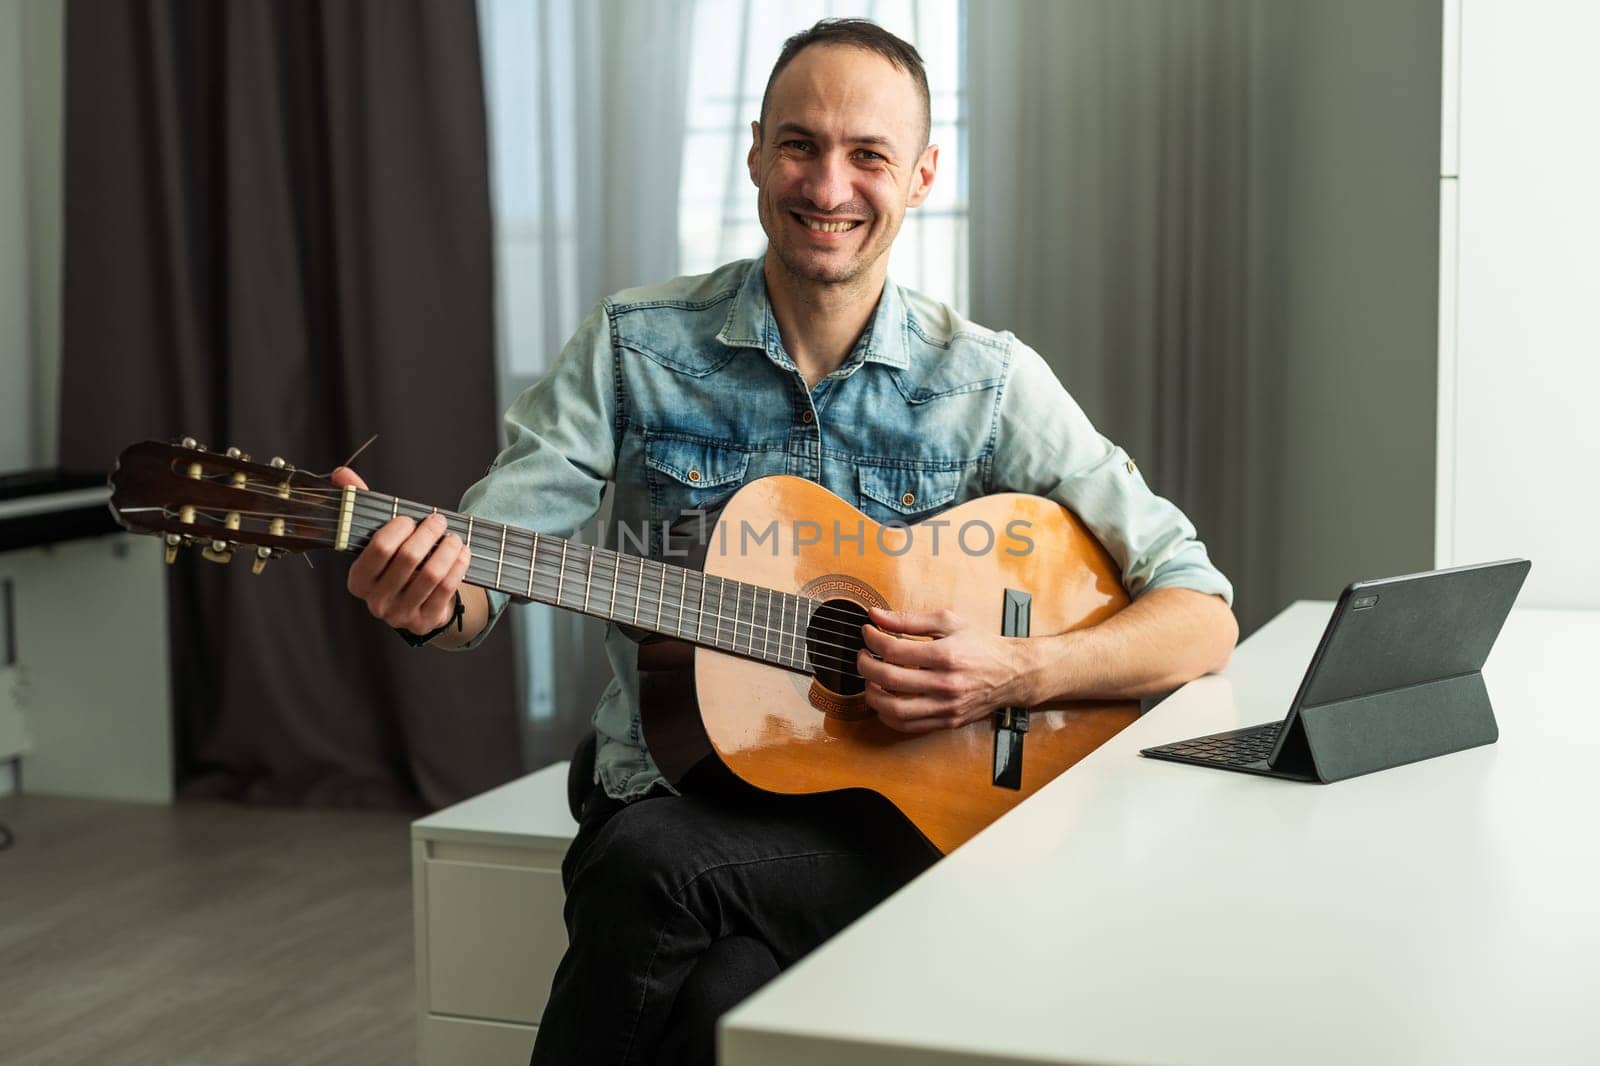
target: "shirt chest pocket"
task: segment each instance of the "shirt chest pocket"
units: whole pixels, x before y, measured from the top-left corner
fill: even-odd
[[[750,452],[746,449],[705,438],[651,434],[645,442],[645,462],[653,522],[672,524],[684,511],[704,508],[725,499],[744,483],[750,464]]]
[[[893,467],[862,464],[858,468],[858,507],[870,518],[880,523],[913,523],[949,506],[957,500],[963,479],[963,470]]]

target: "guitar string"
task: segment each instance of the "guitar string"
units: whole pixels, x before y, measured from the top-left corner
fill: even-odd
[[[730,642],[737,652],[741,635],[739,630],[742,626],[750,632],[750,652],[754,655],[754,639],[758,633],[762,635],[764,647],[770,642],[774,633],[778,633],[780,650],[785,638],[790,640],[797,646],[803,639],[808,646],[809,660],[835,663],[841,676],[859,678],[860,674],[842,667],[853,666],[856,661],[855,654],[862,650],[857,646],[819,640],[808,640],[799,632],[783,624],[772,625],[770,600],[767,610],[768,623],[758,622],[754,616],[748,622],[736,613],[732,615],[702,611],[684,604],[685,613],[692,613],[701,632],[708,617],[718,625],[714,637],[721,638],[721,622],[728,622],[732,631]],[[629,557],[619,553],[614,553],[617,564],[609,583],[605,582],[598,583],[598,589],[600,593],[626,588],[621,561]],[[641,576],[640,580],[632,583],[637,587],[658,594],[658,600],[666,595],[665,585],[652,580],[646,585]],[[272,519],[283,517],[281,513],[256,511],[237,510],[224,513]],[[559,589],[561,582],[534,569],[532,580],[536,584],[542,580],[547,590],[554,583]],[[298,525],[309,525],[325,529],[330,527],[325,521],[310,519],[294,519]],[[493,564],[494,560],[485,556],[474,556],[469,568],[479,563],[486,570]],[[699,575],[703,582],[716,575],[706,575],[684,568],[680,568],[685,575]],[[849,654],[819,654],[810,651],[814,648],[830,649]],[[215,520],[217,516],[204,508],[196,508],[196,514]],[[573,605],[564,602],[552,594],[550,599],[563,608],[575,609]],[[519,558],[513,556],[513,564],[524,561],[530,564],[537,565],[532,556]],[[642,622],[636,609],[644,603],[642,596],[635,595],[636,622]],[[786,661],[791,658],[804,665],[805,661],[797,654],[786,657],[779,651],[779,658]],[[768,589],[772,595],[799,598],[797,594],[788,594]],[[660,621],[665,603],[658,603],[657,621]],[[167,509],[162,510],[167,517],[178,518],[177,514]],[[377,527],[370,528],[363,526],[360,531],[370,535]],[[582,602],[584,607],[589,607],[590,596],[585,596]],[[635,556],[642,565],[651,561]],[[534,566],[520,566],[525,573]],[[595,588],[595,583],[591,583],[590,588]],[[222,532],[235,532],[230,529]]]
[[[801,668],[819,662],[836,664],[832,668],[843,677],[852,677],[864,680],[859,673],[843,668],[855,664],[855,655],[817,654],[812,648],[831,648],[846,652],[858,652],[859,648],[822,641],[806,640],[808,655],[803,659],[797,655],[785,656],[779,652],[779,665],[791,665],[791,660]],[[780,638],[793,638],[796,646],[803,637],[795,631],[780,626],[764,625],[753,620],[747,621],[737,616],[719,615],[688,608],[685,603],[686,611],[692,610],[697,621],[703,626],[707,615],[719,622],[726,621],[731,623],[734,632],[730,640],[733,648],[723,649],[738,652],[739,636],[738,627],[742,626],[750,630],[750,654],[754,654],[754,638],[758,632],[763,634],[764,642],[769,641],[773,632],[780,633]],[[234,511],[235,514],[273,518],[282,516],[272,512]],[[542,579],[547,589],[551,585],[552,579],[535,571],[534,578],[536,584]],[[553,595],[549,598],[565,609],[580,609],[576,606],[563,602]],[[624,579],[613,577],[615,589],[625,588]],[[614,586],[602,583],[598,586],[601,594],[611,590]],[[475,557],[474,562],[481,563],[486,570],[491,560]],[[197,509],[197,514],[214,517],[203,509]],[[178,517],[172,511],[163,509],[163,513],[171,517]],[[582,606],[587,608],[590,597],[585,597]],[[720,639],[721,629],[719,625],[714,637]],[[762,661],[771,661],[764,655],[760,655]],[[618,554],[617,559],[626,558]]]
[[[613,565],[613,573],[608,581],[625,590],[624,582],[651,593],[661,602],[662,611],[668,606],[663,600],[670,594],[667,584],[668,576],[657,576],[659,571],[669,576],[673,570],[706,581],[714,578],[719,581],[730,580],[685,567],[676,567],[657,561],[618,552],[608,552],[613,559],[633,560],[636,567],[643,567],[644,575],[629,583],[625,574],[619,575],[624,566]],[[812,620],[821,619],[819,624],[806,626],[829,635],[854,640],[860,636],[860,626],[849,623],[839,610],[824,602],[818,602],[814,598],[742,582],[732,582],[755,591],[766,591],[773,597],[786,597],[802,610],[806,604],[813,604]],[[730,619],[740,626],[754,627],[757,631],[794,633],[785,623],[776,625],[747,622],[741,615],[702,611],[685,603],[685,613],[692,612],[697,619],[708,617]],[[506,551],[506,556],[520,572],[526,573],[530,565],[538,566],[531,553]],[[848,651],[860,651],[860,645],[821,641],[820,645]],[[474,559],[483,561],[485,566],[492,566],[495,558],[475,554]],[[547,584],[553,579],[536,571],[536,578],[542,577]],[[608,591],[612,586],[609,582],[600,586],[602,592]],[[770,603],[766,609],[770,621],[772,609]],[[569,562],[566,569],[570,572],[576,567]],[[545,554],[556,548],[541,548]],[[559,538],[553,538],[558,543],[568,543]],[[580,544],[580,548],[596,550]],[[495,527],[499,523],[485,523]],[[643,598],[635,597],[642,604]]]
[[[860,628],[826,603],[818,603],[812,613],[813,624],[820,618],[822,624],[808,625],[807,630],[821,630],[833,636],[849,638],[852,642],[860,636]],[[772,632],[780,632],[780,649],[784,637],[793,637],[797,644],[801,634],[796,630],[791,630],[786,622],[776,625],[759,623],[753,619],[748,622],[744,621],[736,612],[732,617],[719,613],[712,615],[719,620],[731,620],[734,631],[732,640],[736,648],[739,638],[738,627],[743,626],[750,628],[752,647],[756,632],[764,633],[764,643],[770,641]],[[363,517],[376,522],[387,510],[372,497],[379,495],[368,491],[357,497],[357,505],[360,509]],[[769,594],[767,613],[769,624],[771,617],[771,598],[775,596],[797,601],[797,607],[802,607],[806,602],[817,603],[813,598],[740,582],[741,586],[751,588],[753,597],[764,588]],[[537,564],[535,556],[518,551],[514,552],[502,552],[502,559],[509,558],[515,567],[520,562],[524,571],[531,569]],[[812,640],[807,643],[847,652],[859,652],[861,645],[817,640]],[[276,490],[269,491],[251,486],[248,480],[245,486],[233,486],[233,488],[274,499],[283,499]],[[653,576],[647,585],[651,593],[663,597],[667,594],[665,574],[671,572],[664,570],[662,579],[658,582]],[[448,530],[454,532],[451,513],[431,509],[423,511],[424,505],[411,503],[406,506],[416,508],[424,517],[437,513],[445,515]],[[299,525],[326,528],[328,523],[315,519],[298,517],[293,520]],[[255,517],[280,518],[285,516],[279,513],[254,511],[239,511],[234,513]],[[336,495],[342,498],[344,493],[343,489],[329,490],[309,490],[301,488],[300,493],[307,496],[312,492],[326,492],[329,498]],[[395,516],[402,501],[391,496],[386,521]],[[343,510],[330,503],[310,503],[315,508],[331,511]],[[620,582],[621,562],[614,566],[613,582]],[[706,613],[696,608],[694,614],[698,622],[703,626]],[[223,481],[231,475],[213,475],[210,480]],[[530,531],[518,530],[519,536],[540,536]],[[675,568],[686,574],[701,573],[690,568]],[[378,527],[369,528],[363,527],[362,531],[370,537]],[[644,585],[642,572],[636,584],[642,589]],[[648,570],[642,557],[634,557],[640,559],[641,570]],[[845,656],[829,656],[842,664]],[[485,526],[491,528],[501,523],[485,522]],[[610,586],[602,584],[601,592],[609,591]],[[636,615],[638,603],[642,603],[642,598],[636,595]],[[623,553],[614,553],[618,559],[625,557]],[[661,615],[661,604],[658,604],[658,621]],[[515,527],[503,526],[507,533]],[[665,568],[668,564],[655,563],[659,567]],[[537,552],[537,543],[532,548]],[[702,580],[711,575],[702,575]],[[475,556],[475,560],[483,557]]]
[[[803,641],[809,653],[803,658],[796,653],[789,655],[779,652],[780,659],[829,664],[843,676],[862,678],[854,668],[864,644],[848,644],[812,637],[784,623],[771,624],[772,613],[769,607],[766,612],[768,623],[763,623],[755,617],[747,619],[740,614],[703,611],[683,599],[682,614],[696,622],[696,632],[703,635],[707,625],[714,627],[712,637],[721,639],[723,623],[731,630],[729,641],[735,651],[748,639],[748,653],[755,654],[754,640],[760,634],[764,647],[776,636],[780,649],[786,641],[798,647]],[[670,605],[665,602],[667,591],[664,584],[636,572],[634,580],[629,580],[625,560],[632,559],[647,572],[665,565],[641,557],[612,553],[612,575],[590,583],[591,594],[573,598],[573,603],[557,598],[550,590],[562,587],[562,580],[538,569],[534,570],[532,579],[535,589],[563,608],[583,610],[589,606],[595,592],[604,595],[609,592],[641,589],[655,596],[657,623],[663,621]],[[637,610],[646,604],[644,597],[636,593],[634,597],[636,612],[634,622],[648,627],[650,613]],[[497,561],[492,558],[475,556],[468,569],[480,566],[486,577]],[[842,630],[808,626],[807,630],[831,632],[835,636],[859,636],[859,630]],[[705,582],[717,577],[679,567],[681,573]],[[746,586],[768,591],[773,595],[800,599],[797,594],[787,594],[760,586]],[[615,612],[617,621],[623,621],[623,612]],[[508,590],[512,587],[502,580],[501,585]],[[520,561],[530,560],[531,556],[524,556]]]
[[[446,518],[448,532],[457,532],[452,524],[452,513],[440,511],[436,508],[427,508],[423,505],[401,500],[396,497],[390,496],[391,507],[386,508],[374,498],[385,494],[374,493],[369,490],[356,490],[362,494],[357,497],[356,507],[358,512],[375,521],[381,516],[387,514],[390,519],[398,515],[400,503],[415,509],[425,517],[432,514],[443,514]],[[823,617],[823,629],[834,636],[853,640],[860,635],[859,627],[836,613],[836,608]],[[782,596],[793,597],[803,602],[819,603],[813,614],[813,618],[824,609],[828,609],[828,605],[817,601],[812,597],[803,597],[797,593],[784,593],[777,590],[766,589],[771,593]],[[234,486],[240,490],[275,499],[281,499],[276,490],[256,488],[248,479],[245,486]],[[343,488],[326,490],[299,488],[301,494],[326,493],[326,498],[343,497],[344,492]],[[532,555],[523,553],[519,547],[518,551],[505,553],[505,558],[526,563],[532,563]],[[532,531],[520,530],[510,526],[503,526],[507,532],[515,531],[520,536],[546,536]],[[312,503],[311,506],[335,512],[343,509],[330,503]],[[651,580],[651,592],[665,592],[664,585]],[[209,476],[209,480],[222,481],[228,479],[230,475],[218,474]],[[763,626],[762,629],[770,631],[784,628],[781,626]],[[755,586],[741,582],[740,584],[753,589],[765,589],[765,586]],[[833,647],[849,649],[855,645],[834,644]],[[264,516],[265,512],[239,512],[256,516]],[[491,528],[502,524],[485,521],[484,525]],[[522,569],[527,570],[528,566],[524,565]],[[677,568],[696,572],[686,568]],[[416,517],[411,514],[405,517]],[[291,493],[297,490],[292,488]]]
[[[739,627],[744,627],[750,631],[751,651],[756,633],[762,634],[764,642],[771,641],[773,632],[780,635],[780,649],[786,637],[797,645],[806,636],[785,623],[771,624],[771,607],[770,600],[766,610],[768,623],[761,623],[753,618],[747,621],[737,613],[730,615],[723,613],[701,611],[698,607],[689,607],[685,600],[683,614],[691,614],[702,631],[707,619],[713,619],[716,623],[728,622],[733,633],[730,639],[736,649],[740,638]],[[809,638],[806,643],[810,647],[831,649],[852,654],[816,656],[811,657],[829,660],[841,665],[854,664],[854,653],[858,653],[863,646]],[[648,573],[649,568],[646,564],[652,563],[659,568],[666,565],[639,557],[613,553],[613,558],[618,561],[610,580],[598,583],[598,589],[603,594],[611,590],[626,590],[626,578],[621,573],[621,559],[634,558]],[[641,579],[633,583],[636,587],[656,594],[659,601],[668,594],[664,580],[659,582],[652,578],[647,583]],[[835,636],[848,636],[853,638],[859,634],[859,630],[807,625],[807,631],[817,629]],[[526,573],[532,566],[519,564],[537,564],[532,556],[507,552],[514,566]],[[773,596],[789,598],[796,601],[796,606],[803,609],[803,603],[797,601],[810,600],[797,594],[786,593],[761,586],[745,586],[768,591]],[[281,514],[276,512],[242,511],[227,512],[244,516],[268,518],[281,518]],[[562,580],[534,571],[534,581],[542,580],[547,588],[553,579],[559,588]],[[329,524],[321,520],[305,519],[296,519],[296,524],[327,528]],[[687,576],[698,575],[703,582],[717,575],[708,575],[686,568],[676,568]],[[485,556],[475,555],[474,564],[481,563],[485,570],[495,561]],[[824,610],[834,610],[826,604],[819,604],[813,612],[813,619]],[[206,509],[198,509],[196,513],[215,520],[216,516]],[[552,594],[551,599],[563,608],[574,609],[572,605],[556,599]],[[665,603],[658,603],[657,619],[661,620]],[[635,595],[636,609],[644,603],[642,596]],[[370,535],[376,527],[363,527],[359,530]],[[179,517],[169,510],[163,510],[168,517]],[[583,606],[587,607],[591,597],[584,597]],[[720,637],[720,627],[716,635]],[[498,523],[485,523],[493,526]],[[717,578],[721,582],[727,579]],[[830,612],[829,619],[834,617]]]
[[[750,619],[739,613],[703,611],[686,598],[681,603],[683,624],[676,634],[710,646],[769,659],[758,651],[777,645],[781,649],[776,656],[782,663],[833,669],[846,676],[860,677],[855,668],[861,644],[842,644],[772,621],[775,614],[767,614],[768,622],[762,622],[759,611]],[[621,567],[613,566],[610,574],[592,579],[586,596],[573,580],[563,590],[561,578],[536,570],[533,576],[534,595],[563,608],[593,613],[592,606],[616,590],[631,595],[641,586],[650,595],[662,591],[654,580],[644,581],[635,570],[631,581],[625,557],[617,555],[612,562],[623,561]],[[638,610],[634,622],[649,629],[654,625],[670,632],[662,623],[679,614],[663,600],[650,601],[643,596],[629,595]],[[491,585],[495,567],[494,559],[478,559],[468,568],[472,578]],[[618,605],[611,617],[627,625],[627,602],[614,600]],[[652,601],[657,604],[654,613],[647,607]],[[694,626],[694,637],[690,638],[690,625]],[[706,578],[695,571],[685,573]]]
[[[746,582],[736,582],[741,586],[755,590],[763,590],[775,595],[791,597],[801,605],[809,603],[814,605],[813,618],[821,615],[821,629],[834,636],[854,640],[860,636],[860,628],[827,604],[799,593],[787,593]],[[364,502],[365,507],[362,513],[373,520],[387,521],[394,516],[396,509],[392,506],[388,508],[369,500]],[[466,524],[447,513],[431,509],[425,509],[426,505],[411,503],[407,506],[416,508],[424,516],[437,513],[446,515],[447,531],[460,535],[461,531],[457,526]],[[560,542],[566,539],[550,534],[542,534],[505,525],[505,530],[517,534],[519,538],[546,537]],[[532,547],[525,552],[519,545],[514,545],[518,550],[505,553],[506,558],[519,561],[527,565],[532,559]],[[659,567],[670,567],[681,571],[709,576],[700,571],[652,560],[647,561]],[[647,585],[650,591],[665,594],[664,577],[660,582],[651,577]],[[599,550],[636,559],[643,558],[607,549],[595,549],[585,545],[578,546],[592,550]],[[485,521],[484,525],[492,531],[502,524]],[[855,646],[834,644],[834,647],[850,648]],[[404,505],[407,501],[398,501]],[[390,497],[392,502],[397,498]]]
[[[689,608],[685,602],[685,614],[691,610],[698,626],[703,629],[708,613],[719,622],[726,620],[731,621],[733,632],[731,640],[736,649],[740,638],[739,627],[746,627],[750,630],[751,650],[754,650],[754,639],[757,633],[762,633],[764,646],[771,641],[773,633],[778,633],[780,650],[787,638],[797,645],[805,636],[797,629],[792,629],[785,621],[775,625],[771,623],[771,597],[776,596],[797,600],[796,607],[803,610],[804,601],[815,602],[809,598],[768,588],[767,623],[757,622],[754,617],[755,602],[752,603],[753,617],[748,623],[737,612],[732,616],[720,613],[704,612],[697,608]],[[807,625],[807,631],[819,631],[832,636],[850,639],[851,643],[842,643],[814,638],[807,640],[808,646],[835,650],[846,654],[812,657],[828,659],[841,666],[855,662],[855,654],[864,646],[853,643],[860,635],[859,628],[850,624],[826,603],[816,605],[812,613],[813,624],[820,615],[823,623]],[[514,566],[526,571],[537,565],[533,555],[507,552]],[[667,595],[665,575],[659,582],[653,576],[648,583],[648,590],[660,600]],[[281,518],[281,514],[273,512],[249,511],[237,511],[231,513],[266,518]],[[614,557],[619,561],[614,566],[614,573],[611,581],[621,588],[621,559],[626,557],[617,552]],[[302,526],[308,525],[324,529],[328,527],[328,523],[316,519],[296,518],[296,524]],[[676,568],[686,575],[699,573],[703,581],[712,576],[685,568]],[[643,598],[636,594],[636,620],[639,620],[637,607],[643,604]],[[612,590],[612,585],[602,583],[599,590],[603,593]],[[661,620],[664,603],[658,603],[657,620]],[[636,587],[642,590],[645,586],[642,573]],[[640,559],[639,565],[647,572],[646,562],[654,562]],[[481,556],[474,556],[475,560],[482,560],[487,567],[489,560]],[[370,535],[375,530],[364,526],[361,531]],[[765,586],[749,586],[757,591]],[[203,511],[209,517],[215,517],[208,511]],[[567,604],[558,602],[558,606],[567,607]],[[546,576],[544,580],[548,586],[550,579]],[[499,523],[484,523],[490,527]],[[558,577],[557,586],[559,591],[561,582]],[[656,563],[659,568],[667,564]],[[589,606],[586,598],[583,606]],[[368,521],[377,521],[374,516]],[[720,637],[720,627],[716,635]],[[519,563],[528,564],[518,567]],[[845,623],[840,625],[830,623]]]
[[[776,632],[779,648],[778,658],[786,663],[791,659],[804,665],[805,661],[798,653],[799,645],[803,639],[807,645],[808,657],[816,662],[830,664],[844,676],[860,678],[860,674],[852,669],[864,644],[854,643],[860,636],[859,627],[828,624],[834,622],[843,622],[827,604],[818,604],[812,615],[812,624],[807,625],[806,632],[818,634],[809,638],[797,628],[790,627],[786,620],[772,625],[771,598],[775,596],[795,600],[797,610],[804,610],[804,601],[816,602],[798,595],[768,589],[767,621],[763,623],[755,619],[755,590],[764,586],[752,586],[752,619],[746,622],[737,611],[731,616],[721,613],[705,612],[697,608],[689,608],[686,601],[680,614],[691,614],[697,625],[697,632],[703,632],[709,614],[717,627],[714,638],[721,639],[721,622],[730,622],[731,633],[730,642],[736,651],[741,638],[740,626],[749,630],[750,653],[754,654],[754,641],[758,633],[762,636],[764,653]],[[658,624],[662,620],[665,603],[660,601],[667,595],[665,575],[659,582],[652,576],[647,589],[658,598],[657,613]],[[616,588],[622,590],[622,553],[616,553],[611,584],[601,583],[599,591],[603,594]],[[508,553],[515,567],[526,571],[536,566],[536,559],[531,555],[524,556],[519,553]],[[233,513],[254,517],[277,518],[283,515],[274,512],[238,511]],[[327,528],[328,522],[314,519],[297,518],[297,525]],[[643,597],[635,592],[635,620],[640,621],[638,608],[643,605]],[[703,583],[710,576],[685,568],[678,568],[685,576],[699,573]],[[850,639],[850,643],[821,639],[823,634]],[[792,643],[797,651],[786,656],[782,650],[786,642]],[[551,578],[535,573],[535,580],[542,578],[548,590]],[[641,573],[635,587],[642,591],[646,586]],[[481,561],[487,570],[490,560],[478,555],[474,561]],[[560,607],[569,608],[568,604],[551,595]],[[499,578],[503,576],[497,566],[495,584],[500,584]],[[638,565],[647,572],[646,560],[640,559]],[[560,591],[562,583],[561,578],[556,578],[556,592]],[[369,535],[375,530],[363,526],[361,530]],[[588,608],[590,597],[585,596],[582,606]],[[822,624],[815,624],[819,614],[822,618]],[[208,517],[215,517],[208,512],[201,510]],[[529,564],[518,567],[519,562]],[[499,523],[485,523],[491,526]],[[657,562],[658,567],[666,566]]]

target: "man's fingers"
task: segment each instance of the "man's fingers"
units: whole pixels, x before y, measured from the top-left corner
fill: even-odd
[[[884,724],[898,732],[915,734],[950,728],[956,723],[956,712],[942,701],[925,696],[906,695],[891,691],[870,682],[865,689],[866,702]]]
[[[948,634],[960,625],[960,617],[953,612],[946,610],[928,612],[892,611],[872,606],[869,610],[869,620],[879,628],[892,633],[925,636],[940,636]]]
[[[858,655],[856,669],[864,679],[894,693],[943,695],[950,695],[954,680],[948,673],[902,666],[889,661],[880,661],[861,651]]]
[[[426,517],[416,524],[413,530],[394,550],[376,584],[375,593],[391,603],[399,598],[419,568],[423,566],[446,531],[446,521],[437,514]]]
[[[862,627],[864,646],[873,654],[886,661],[905,666],[927,669],[936,668],[946,665],[946,652],[937,640],[923,640],[903,639],[870,624]]]
[[[425,627],[414,632],[424,633],[435,629],[449,621],[454,612],[454,594],[460,586],[470,564],[471,553],[461,549],[443,582],[437,585],[424,602],[418,612],[419,619]]]
[[[416,531],[417,523],[409,518],[401,517],[392,519],[381,527],[374,535],[352,565],[347,577],[347,587],[352,594],[364,600],[372,594],[395,552]]]
[[[335,468],[329,478],[336,487],[353,487],[363,490],[369,489],[364,480],[351,468],[342,466]]]
[[[415,614],[419,614],[435,592],[447,579],[456,566],[463,551],[462,540],[453,533],[445,536],[434,545],[426,559],[414,571],[412,576],[396,599],[392,610],[405,620]]]

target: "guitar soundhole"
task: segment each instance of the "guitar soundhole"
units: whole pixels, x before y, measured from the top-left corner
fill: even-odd
[[[806,633],[807,652],[816,679],[831,692],[844,696],[860,694],[864,691],[865,684],[856,667],[858,653],[863,646],[861,627],[869,621],[866,609],[851,600],[830,599],[823,602],[814,612]]]

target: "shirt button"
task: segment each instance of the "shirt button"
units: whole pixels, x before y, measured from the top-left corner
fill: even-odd
[[[813,423],[815,419],[815,417],[812,411],[808,409],[803,412],[801,418],[803,424],[809,425]]]
[[[915,503],[916,498],[914,494],[910,492],[906,492],[901,499],[903,505],[909,507]]]
[[[691,467],[687,475],[690,482],[697,483],[703,478],[699,470]]]

